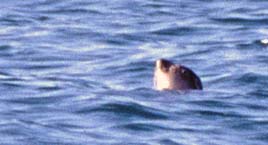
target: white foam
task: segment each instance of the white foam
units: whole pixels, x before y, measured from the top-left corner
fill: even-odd
[[[12,77],[2,74],[0,74],[0,79],[8,79],[12,78]]]
[[[49,31],[43,30],[39,31],[29,32],[24,35],[26,37],[31,37],[44,36],[49,34]]]
[[[258,32],[265,35],[268,35],[268,29],[259,29]]]
[[[88,46],[77,48],[72,50],[74,50],[80,52],[85,52],[96,51],[96,50],[100,51],[100,49],[104,49],[109,47],[108,46],[104,44],[101,44],[93,43]]]
[[[265,45],[268,45],[268,39],[264,39],[260,40],[261,43]]]
[[[126,90],[127,88],[122,84],[117,83],[113,81],[104,81],[104,84],[112,88],[112,89],[119,90]]]
[[[14,47],[17,47],[22,46],[21,42],[19,42],[13,41],[8,44]]]
[[[7,27],[3,28],[0,28],[0,34],[3,35],[8,34],[15,30],[15,28],[13,27]]]
[[[234,50],[227,50],[229,51],[224,51],[220,53],[224,56],[225,61],[226,60],[231,61],[235,61],[239,60],[248,59],[251,57],[253,57],[253,54],[249,53],[250,52],[244,53],[240,52],[242,51]]]
[[[178,54],[176,47],[176,46],[177,45],[164,42],[159,42],[161,43],[154,44],[150,43],[146,43],[138,47],[138,50],[141,50],[138,53],[134,54],[129,58],[131,59],[137,59],[156,58],[169,58],[173,57]]]

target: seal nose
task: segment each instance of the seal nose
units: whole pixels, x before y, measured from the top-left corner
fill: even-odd
[[[173,63],[167,60],[163,59],[160,59],[156,61],[156,67],[159,68],[165,69],[168,70],[171,65],[172,67]]]
[[[160,59],[156,61],[156,66],[157,68],[161,68],[163,61],[164,60]]]

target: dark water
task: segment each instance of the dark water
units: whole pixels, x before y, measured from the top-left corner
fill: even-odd
[[[268,2],[260,0],[223,1],[211,0],[149,0],[145,1],[141,0],[75,0],[69,1],[57,0],[30,0],[26,1],[12,0],[2,0],[0,6],[0,137],[0,143],[6,145],[13,144],[24,145],[60,145],[73,144],[104,145],[108,144],[119,145],[266,145],[268,140],[268,47],[262,40],[268,39]],[[159,58],[166,58],[185,65],[191,68],[200,76],[204,87],[204,91],[168,92],[159,92],[152,88],[152,80],[154,61]]]

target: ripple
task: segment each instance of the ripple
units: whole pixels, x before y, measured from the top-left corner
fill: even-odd
[[[197,31],[195,29],[187,27],[181,28],[183,27],[180,27],[176,28],[167,28],[159,30],[152,32],[153,34],[162,35],[171,35],[169,36],[176,35],[174,36],[179,35],[177,36],[181,35],[185,35],[190,34],[195,32],[193,31]]]
[[[161,144],[172,145],[181,145],[181,144],[169,139],[164,139],[160,141]]]
[[[137,104],[131,103],[126,103],[122,104],[116,103],[112,104],[110,103],[108,104],[104,104],[97,108],[88,110],[91,112],[104,112],[108,113],[119,114],[124,116],[133,117],[140,117],[150,119],[167,119],[167,116],[161,113],[157,110],[143,106]],[[76,113],[82,113],[86,111],[81,110]],[[87,110],[86,112],[88,112]]]
[[[210,111],[204,110],[202,111],[194,111],[191,113],[197,113],[197,114],[206,118],[214,119],[217,118],[226,118],[224,117],[233,118],[241,118],[246,117],[237,113],[229,112],[224,112]]]
[[[266,25],[267,23],[266,19],[250,19],[242,18],[236,17],[238,18],[233,17],[235,18],[229,17],[231,18],[212,18],[212,20],[217,22],[231,24],[242,24],[240,23],[247,25],[245,24],[250,25]]]
[[[132,123],[130,124],[122,125],[115,128],[120,128],[127,129],[135,131],[144,131],[153,132],[155,129],[160,128],[154,125],[145,124],[139,123]]]
[[[256,83],[260,81],[260,75],[258,75],[254,73],[245,73],[247,74],[243,74],[240,78],[236,79],[242,83],[247,84],[252,83]]]

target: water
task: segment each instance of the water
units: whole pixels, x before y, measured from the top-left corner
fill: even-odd
[[[241,144],[246,145],[266,145],[268,141],[268,90],[267,86],[268,78],[268,47],[262,40],[268,39],[268,2],[259,0],[228,1],[202,0],[173,1],[169,0],[136,0],[132,1],[122,0],[93,0],[89,1],[81,0],[68,1],[40,0],[17,1],[13,0],[2,0],[0,6],[0,118],[0,143],[4,145],[22,144],[29,145],[58,145],[75,144],[104,145],[108,144],[117,145],[233,145]],[[200,77],[204,87],[204,91],[157,91],[152,88],[152,81],[154,61],[159,58],[165,58],[192,68]]]

